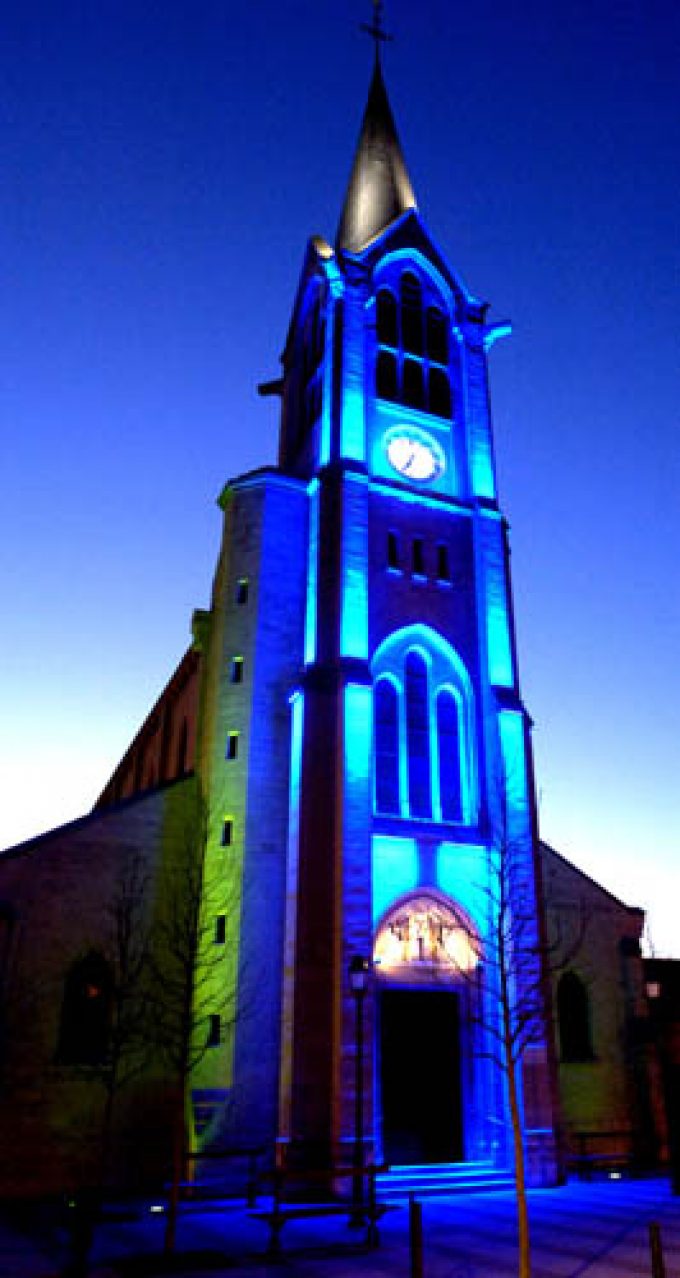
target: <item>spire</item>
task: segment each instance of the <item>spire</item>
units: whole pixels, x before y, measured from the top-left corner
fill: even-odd
[[[336,248],[359,253],[391,223],[409,209],[416,207],[416,200],[406,168],[382,75],[378,48],[379,43],[376,38],[376,56],[372,80],[336,239]]]

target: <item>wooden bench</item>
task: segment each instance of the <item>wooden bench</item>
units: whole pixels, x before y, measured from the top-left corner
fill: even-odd
[[[366,1245],[370,1250],[379,1246],[378,1222],[389,1207],[378,1203],[376,1197],[376,1175],[389,1170],[387,1165],[376,1166],[371,1165],[359,1171],[353,1167],[342,1166],[313,1170],[302,1170],[276,1167],[266,1178],[272,1181],[272,1209],[249,1213],[253,1218],[267,1221],[270,1231],[267,1255],[270,1260],[278,1260],[282,1257],[281,1232],[287,1221],[330,1217],[346,1217],[349,1224],[356,1224],[366,1229]],[[331,1186],[337,1181],[348,1180],[355,1184],[358,1176],[368,1181],[368,1201],[357,1214],[357,1205],[351,1199],[305,1203],[286,1200],[286,1193],[316,1183]]]
[[[569,1154],[567,1160],[568,1165],[574,1168],[579,1178],[584,1181],[590,1180],[594,1171],[630,1171],[633,1164],[633,1156],[630,1147],[632,1133],[628,1130],[615,1131],[579,1131],[571,1134],[571,1141],[576,1144],[576,1151]]]

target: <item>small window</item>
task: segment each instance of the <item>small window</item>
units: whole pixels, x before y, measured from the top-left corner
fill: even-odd
[[[397,324],[397,308],[395,296],[388,289],[380,289],[377,295],[377,336],[379,344],[395,347],[398,345]]]
[[[232,659],[231,668],[231,684],[241,684],[243,680],[244,658],[241,656],[237,656]]]
[[[235,731],[228,734],[226,757],[229,760],[235,760],[238,756],[238,749],[239,733]]]
[[[436,367],[430,367],[428,377],[429,409],[432,414],[447,418],[451,416],[451,395],[449,379],[445,371]]]
[[[221,838],[221,845],[225,847],[232,845],[233,837],[233,820],[230,816],[223,819]]]
[[[226,941],[226,915],[222,914],[216,917],[215,922],[215,931],[214,942],[218,945],[224,945]]]
[[[249,589],[249,580],[246,576],[238,579],[236,589],[236,602],[237,606],[244,606],[248,603]]]
[[[448,348],[446,322],[444,314],[437,307],[429,307],[426,314],[426,334],[427,354],[430,360],[445,365],[448,361]]]
[[[422,310],[409,306],[404,306],[402,310],[402,337],[403,349],[415,355],[422,356],[423,352],[422,321]]]
[[[437,580],[445,582],[450,582],[450,572],[448,548],[444,543],[437,546]]]
[[[419,409],[424,408],[424,395],[423,368],[420,362],[413,359],[405,359],[403,367],[403,402],[408,406]]]
[[[221,1019],[219,1014],[211,1014],[209,1017],[207,1047],[215,1047],[220,1045],[221,1041]]]
[[[401,278],[401,293],[402,313],[401,317],[402,331],[402,345],[404,349],[418,355],[422,355],[423,351],[422,294],[420,282],[416,276],[410,272],[404,272]]]
[[[390,569],[399,570],[399,550],[397,534],[393,531],[388,532],[387,547],[387,564]]]
[[[414,575],[421,576],[425,576],[424,552],[422,539],[418,538],[413,540],[412,549],[412,570]]]
[[[397,375],[397,365],[396,356],[388,351],[381,350],[378,355],[376,370],[376,392],[379,398],[394,401],[398,398]]]

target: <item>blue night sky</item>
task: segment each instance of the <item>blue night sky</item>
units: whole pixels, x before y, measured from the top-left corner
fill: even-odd
[[[157,1],[28,2],[7,8],[0,57],[5,113],[0,251],[4,267],[1,349],[2,692],[0,846],[86,812],[188,643],[191,610],[207,604],[220,529],[215,498],[227,477],[276,459],[276,402],[257,399],[256,382],[275,376],[306,240],[315,231],[333,239],[368,86],[372,53],[357,24],[371,16],[368,0]],[[397,38],[386,50],[385,74],[416,196],[433,234],[472,291],[514,322],[514,335],[491,354],[492,391],[502,506],[511,521],[516,615],[524,696],[533,715],[542,833],[556,847],[628,902],[649,908],[651,938],[659,952],[680,955],[676,918],[680,848],[680,597],[679,290],[680,10],[674,0],[575,0],[562,5],[391,1],[386,17]]]

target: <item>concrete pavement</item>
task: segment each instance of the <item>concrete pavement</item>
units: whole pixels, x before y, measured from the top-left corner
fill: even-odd
[[[663,1180],[622,1180],[583,1184],[574,1182],[558,1190],[531,1191],[530,1206],[534,1278],[651,1278],[648,1226],[654,1220],[660,1223],[667,1278],[680,1278],[680,1203]],[[191,1210],[182,1215],[177,1242],[182,1259],[173,1273],[188,1278],[209,1273],[219,1278],[346,1278],[409,1278],[408,1213],[405,1204],[388,1213],[382,1224],[380,1249],[369,1253],[357,1248],[356,1239],[343,1220],[326,1219],[287,1223],[283,1232],[284,1263],[274,1266],[264,1258],[267,1236],[266,1224],[250,1218],[244,1208],[230,1205],[222,1210]],[[423,1202],[424,1278],[516,1278],[515,1198],[508,1191],[428,1199]],[[146,1213],[128,1221],[99,1225],[90,1272],[91,1278],[149,1278],[158,1272],[164,1218]],[[65,1260],[64,1239],[43,1231],[30,1238],[6,1221],[0,1224],[0,1278],[56,1278]]]

